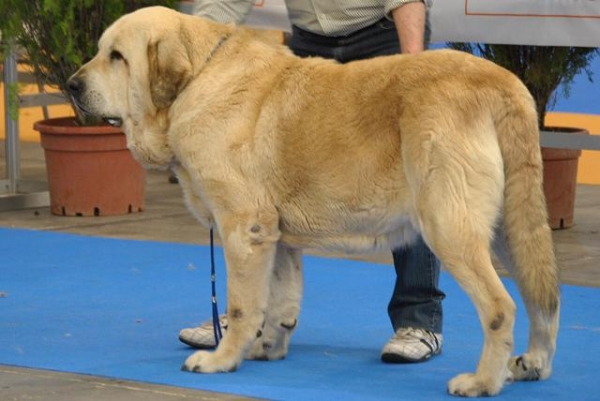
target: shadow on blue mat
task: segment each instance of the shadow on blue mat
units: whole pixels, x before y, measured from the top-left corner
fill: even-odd
[[[475,369],[482,343],[481,331],[472,304],[447,274],[442,275],[441,286],[446,293],[443,353],[426,364],[406,365],[389,365],[379,362],[379,350],[392,334],[385,308],[393,286],[393,269],[385,265],[305,256],[305,294],[299,327],[294,336],[288,357],[282,361],[266,362],[246,361],[236,373],[209,375],[193,374],[180,371],[180,366],[191,350],[177,341],[179,329],[199,323],[210,315],[210,285],[209,248],[201,246],[99,238],[13,229],[0,229],[0,331],[0,364],[65,371],[281,400],[384,400],[429,400],[450,399],[445,390],[447,381],[457,374]],[[597,371],[600,360],[600,299],[597,289],[563,286],[563,305],[558,349],[554,373],[549,380],[535,383],[515,383],[506,387],[498,399],[538,400],[597,399],[600,389]],[[527,321],[512,281],[504,280],[519,306],[515,335],[517,352],[524,352],[527,340]],[[220,309],[225,309],[225,276],[222,256],[219,249],[217,256]]]

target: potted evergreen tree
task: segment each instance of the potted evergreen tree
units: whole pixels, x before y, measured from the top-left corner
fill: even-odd
[[[538,125],[541,131],[569,132],[587,134],[586,130],[578,128],[568,128],[546,127],[545,122],[546,114],[554,104],[561,91],[564,96],[568,96],[570,87],[575,77],[582,72],[587,74],[588,79],[592,81],[592,72],[589,64],[600,52],[599,48],[517,45],[477,44],[472,43],[448,43],[450,48],[468,52],[490,60],[512,72],[524,82],[536,102],[538,110]],[[544,162],[544,189],[547,200],[550,226],[554,229],[567,228],[573,226],[576,183],[578,160],[581,154],[581,150],[542,148],[542,155]]]
[[[124,134],[118,129],[79,113],[73,106],[74,116],[38,121],[33,128],[41,132],[41,143],[45,153],[52,214],[71,216],[93,216],[131,213],[141,211],[144,207],[145,171],[133,158],[127,148]],[[0,4],[0,29],[5,46],[9,44],[17,48],[41,84],[58,88],[68,100],[66,81],[78,68],[95,55],[98,40],[105,29],[120,16],[141,7],[156,5],[174,7],[177,2],[173,0],[2,0]]]

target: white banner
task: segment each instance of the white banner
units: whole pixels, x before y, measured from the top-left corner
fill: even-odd
[[[434,0],[431,15],[432,41],[473,42],[512,44],[600,47],[600,0]]]
[[[277,29],[289,32],[291,31],[291,26],[287,16],[287,10],[284,0],[255,0],[254,6],[250,14],[245,21],[246,24],[254,27],[266,29]]]
[[[476,42],[514,44],[571,46],[600,47],[600,0],[434,0],[431,11],[432,37],[433,42]],[[251,26],[289,31],[290,27],[284,0],[256,0],[254,8],[246,22]]]

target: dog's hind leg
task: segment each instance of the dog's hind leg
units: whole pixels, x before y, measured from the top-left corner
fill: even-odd
[[[546,213],[542,198],[538,208],[527,212],[511,210],[506,211],[507,219],[504,230],[499,231],[495,246],[496,253],[514,278],[524,301],[529,317],[529,349],[522,355],[511,358],[509,365],[515,380],[540,380],[548,378],[552,371],[552,361],[555,353],[559,322],[560,297],[558,271],[556,267],[551,231],[546,223]],[[536,228],[535,219],[539,222]]]
[[[515,304],[496,273],[492,264],[487,240],[470,233],[463,227],[461,233],[448,231],[448,235],[456,238],[463,237],[457,241],[449,240],[448,236],[443,240],[439,240],[442,235],[426,233],[427,240],[433,244],[432,249],[446,269],[457,281],[473,302],[477,311],[484,334],[484,344],[476,372],[458,375],[448,383],[448,392],[454,395],[473,397],[494,395],[499,393],[505,382],[511,379],[508,363],[513,347],[513,330],[515,315]]]
[[[486,229],[492,224],[491,220],[486,221],[475,216],[482,216],[479,210],[473,210],[477,206],[465,207],[446,203],[445,207],[439,207],[421,218],[421,224],[423,237],[446,269],[456,280],[472,301],[477,311],[484,335],[483,350],[475,373],[461,374],[449,381],[448,390],[450,394],[470,397],[495,395],[500,392],[505,382],[512,379],[508,364],[513,348],[513,329],[515,317],[515,304],[503,285],[492,264],[490,252],[490,239]]]
[[[529,276],[517,269],[512,256],[503,230],[499,230],[493,246],[496,254],[515,279],[526,306],[530,322],[529,345],[528,350],[522,355],[511,358],[509,365],[515,380],[539,380],[547,378],[551,374],[552,366],[552,361],[556,346],[556,340],[559,322],[559,301],[556,297],[556,305],[545,306],[539,302],[540,292],[557,292],[551,288],[558,285],[558,277]],[[532,259],[546,259],[553,257],[553,252],[547,252],[536,256]],[[547,263],[552,267],[554,263],[547,259],[542,262],[538,261],[535,263]],[[531,260],[527,263],[533,263],[535,260]]]
[[[223,244],[227,268],[227,305],[229,326],[226,334],[214,352],[199,351],[190,356],[185,362],[182,369],[201,373],[227,372],[236,370],[261,332],[266,316],[270,285],[278,242],[280,236],[278,215],[274,208],[265,208],[244,212],[221,211],[221,216],[215,214]]]
[[[274,360],[284,358],[287,354],[291,336],[298,323],[298,318],[303,289],[302,264],[302,251],[290,248],[280,243],[277,248],[276,258],[270,285],[270,295],[268,303],[265,323],[261,335],[253,345],[249,358],[261,360]]]
[[[492,264],[490,250],[493,229],[502,204],[503,186],[503,175],[501,157],[488,123],[483,122],[473,127],[464,126],[464,131],[447,130],[438,136],[425,137],[419,142],[408,142],[403,150],[414,201],[415,215],[414,220],[428,246],[471,299],[476,309],[484,335],[484,344],[476,372],[458,375],[449,382],[448,390],[451,394],[472,397],[498,394],[506,381],[511,379],[508,363],[513,347],[513,329],[515,317],[515,304],[503,285]],[[466,137],[459,147],[453,140],[459,136]]]

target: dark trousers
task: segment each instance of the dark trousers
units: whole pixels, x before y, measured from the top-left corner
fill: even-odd
[[[397,276],[393,294],[388,306],[388,313],[394,330],[404,327],[422,328],[438,333],[442,333],[442,301],[446,295],[438,289],[440,263],[420,237],[416,243],[393,251],[394,264]],[[345,37],[330,37],[319,35],[293,27],[292,35],[288,40],[288,45],[296,55],[303,57],[318,56],[337,60],[342,63],[385,55],[396,54],[400,52],[399,42],[394,22],[384,19]],[[427,28],[426,41],[430,32]]]

